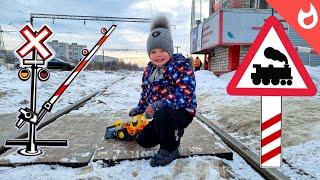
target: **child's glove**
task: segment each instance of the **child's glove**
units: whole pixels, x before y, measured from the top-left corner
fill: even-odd
[[[138,111],[138,108],[132,108],[129,112],[129,116],[132,117],[137,115],[142,113]]]
[[[164,101],[157,101],[152,104],[153,105],[148,106],[145,112],[145,117],[148,119],[152,119],[155,113],[156,112],[160,109],[164,107],[166,105],[162,102]]]
[[[145,113],[145,117],[148,119],[152,119],[155,112],[152,106],[148,106],[146,109]]]

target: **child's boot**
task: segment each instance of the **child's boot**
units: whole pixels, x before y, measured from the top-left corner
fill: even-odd
[[[184,129],[178,129],[178,134],[177,132],[178,139],[177,146],[179,149],[181,138],[182,137],[184,133]]]
[[[153,167],[160,166],[164,166],[170,163],[174,160],[179,157],[179,151],[177,147],[176,149],[172,151],[168,151],[163,149],[159,149],[158,153],[153,157],[152,157],[150,161],[150,165]]]

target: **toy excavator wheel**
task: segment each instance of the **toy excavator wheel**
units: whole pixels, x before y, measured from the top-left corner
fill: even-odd
[[[125,129],[121,129],[117,131],[117,138],[120,140],[126,140],[128,137],[128,133]]]

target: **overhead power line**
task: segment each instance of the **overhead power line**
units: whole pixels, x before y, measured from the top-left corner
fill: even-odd
[[[151,22],[151,19],[149,18],[136,18],[118,17],[113,17],[95,16],[88,16],[72,15],[68,15],[50,14],[41,14],[31,13],[30,16],[30,23],[33,24],[33,19],[41,19],[39,18],[46,19],[63,19],[78,20],[82,20],[87,21],[85,20],[96,21],[103,21],[120,22],[132,22],[147,23]]]
[[[105,48],[107,49],[103,49],[103,51],[108,52],[134,52],[138,53],[137,52],[141,53],[145,53],[147,52],[146,49],[124,49],[110,48]]]

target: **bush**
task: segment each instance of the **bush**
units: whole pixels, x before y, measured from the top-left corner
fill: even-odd
[[[140,67],[136,64],[126,63],[123,62],[125,61],[111,61],[109,62],[104,62],[106,63],[100,62],[92,62],[88,65],[87,69],[90,70],[109,70],[116,71],[122,69],[130,70],[131,71],[135,71],[142,70],[144,69]]]

